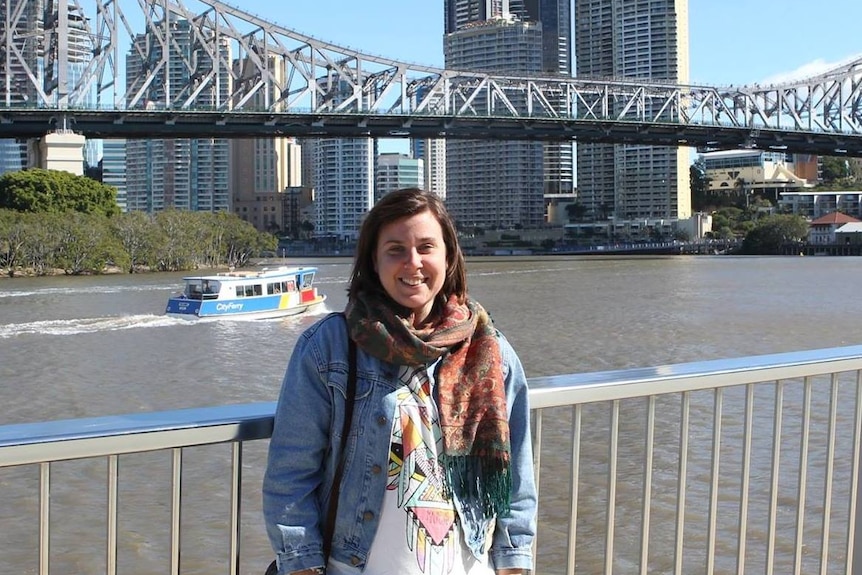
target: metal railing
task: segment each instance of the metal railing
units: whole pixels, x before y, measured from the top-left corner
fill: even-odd
[[[855,573],[862,565],[854,540],[861,514],[858,499],[862,421],[862,346],[530,379],[534,420],[535,469],[540,493],[537,573]],[[217,444],[230,446],[221,470],[227,465],[226,541],[209,538],[206,543],[227,552],[227,573],[260,573],[269,559],[269,550],[259,547],[253,565],[244,569],[239,557],[244,524],[263,522],[255,508],[260,489],[243,489],[243,473],[260,476],[263,459],[243,465],[244,447],[264,447],[271,433],[274,402],[0,426],[0,484],[11,469],[38,469],[38,481],[19,486],[33,505],[21,506],[21,515],[0,512],[0,534],[38,521],[36,552],[21,559],[0,547],[5,569],[48,575],[52,562],[52,529],[77,517],[75,497],[59,517],[52,501],[53,467],[72,460],[106,461],[104,493],[100,494],[105,519],[102,542],[87,544],[101,551],[105,574],[215,572],[208,568],[191,566],[185,562],[188,493],[198,480],[184,475],[183,455]],[[118,553],[129,530],[122,527],[126,477],[120,482],[119,460],[150,452],[170,453],[170,463],[150,472],[170,477],[169,538],[163,570],[119,569]],[[9,508],[12,492],[2,489],[0,509]],[[57,572],[76,573],[75,567],[66,562]],[[133,472],[129,482],[148,485]],[[244,523],[242,514],[250,508],[254,517]]]

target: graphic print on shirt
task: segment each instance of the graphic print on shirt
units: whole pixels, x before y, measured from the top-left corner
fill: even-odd
[[[393,424],[387,490],[396,490],[398,507],[407,513],[406,534],[408,546],[414,553],[421,572],[430,575],[444,575],[452,570],[456,554],[456,546],[460,545],[455,521],[456,515],[453,502],[444,496],[444,472],[438,461],[438,454],[442,453],[443,447],[436,406],[430,394],[430,383],[425,369],[401,367],[399,378],[404,385],[397,393],[396,415]]]

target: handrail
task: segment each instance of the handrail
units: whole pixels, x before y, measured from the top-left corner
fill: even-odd
[[[805,572],[819,562],[819,571],[851,573],[862,564],[862,553],[855,541],[862,522],[859,496],[862,446],[862,345],[530,379],[530,400],[534,415],[534,463],[540,498],[540,545],[543,525],[556,525],[544,535],[549,541],[564,538],[564,557],[554,541],[554,565],[566,564],[566,572],[615,573],[621,562],[636,561],[642,574],[653,570],[686,573],[704,552],[706,572],[748,572],[758,561],[766,564],[766,572]],[[39,465],[40,574],[49,574],[50,552],[51,462],[103,457],[108,458],[107,574],[114,575],[117,565],[117,461],[119,455],[172,449],[171,573],[179,573],[182,451],[204,445],[231,444],[230,481],[230,574],[238,575],[243,444],[271,437],[275,402],[254,403],[0,426],[0,467]],[[788,486],[799,491],[793,525],[781,518],[780,508]],[[582,539],[578,524],[600,525],[604,519],[604,537]],[[571,407],[570,447],[556,445],[565,438],[562,407]],[[747,533],[755,519],[769,526],[764,538]],[[705,502],[706,529],[690,525]],[[556,454],[563,450],[561,459],[542,461],[543,443]],[[690,558],[689,536],[707,547]],[[721,537],[735,537],[736,550],[718,544]],[[738,522],[728,518],[728,505],[737,509]],[[740,485],[730,504],[728,486]],[[787,456],[787,444],[796,445],[796,456]],[[615,517],[632,517],[636,520],[619,524]],[[728,456],[726,449],[737,450],[739,460]],[[546,559],[539,553],[539,572]],[[569,531],[559,533],[558,520]],[[668,480],[668,467],[677,469]],[[667,498],[676,489],[675,503]]]
[[[276,402],[254,403],[86,418],[0,426],[0,467],[133,453],[208,444],[265,439],[271,436]]]

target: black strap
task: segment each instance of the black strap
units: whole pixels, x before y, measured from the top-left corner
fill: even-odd
[[[350,336],[349,329],[347,334],[349,351],[348,356],[348,376],[346,394],[345,413],[340,445],[339,460],[335,471],[323,539],[324,566],[328,560],[333,537],[339,497],[341,480],[344,464],[347,441],[352,421],[356,392],[357,368],[357,355],[356,344]],[[274,559],[266,570],[265,575],[277,575],[277,563]]]
[[[341,440],[338,464],[335,471],[323,539],[323,549],[324,561],[328,560],[330,553],[336,518],[341,481],[344,466],[347,441],[351,425],[356,393],[357,366],[356,355],[356,345],[348,332],[348,344],[349,348],[348,375],[346,394],[345,412]]]

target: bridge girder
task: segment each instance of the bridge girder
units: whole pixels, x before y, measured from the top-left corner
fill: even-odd
[[[61,17],[46,22],[42,32],[32,26],[38,0],[18,0],[14,11],[0,13],[0,65],[2,93],[0,135],[20,138],[37,130],[36,117],[71,117],[84,135],[125,136],[133,123],[140,123],[141,133],[155,129],[166,111],[190,118],[188,131],[206,132],[196,111],[216,111],[243,136],[259,112],[292,118],[305,114],[328,119],[323,125],[332,130],[345,118],[361,113],[365,122],[349,131],[361,134],[363,127],[401,125],[398,131],[416,136],[428,117],[439,137],[462,137],[461,132],[473,130],[475,138],[497,137],[498,133],[513,134],[513,125],[531,126],[528,138],[594,140],[594,133],[609,133],[620,142],[648,143],[669,124],[677,128],[676,145],[702,145],[708,149],[748,147],[811,151],[809,145],[836,153],[862,156],[862,60],[855,60],[819,76],[790,84],[739,86],[680,85],[611,78],[528,77],[493,75],[425,66],[367,54],[291,30],[219,0],[58,0],[57,5],[87,16],[72,25]],[[81,58],[79,75],[40,71],[33,58],[43,44],[45,61],[76,63],[70,46],[87,47],[89,58]],[[138,73],[127,79],[120,58],[138,63]],[[100,123],[90,113],[105,106],[111,102]],[[500,130],[482,130],[476,126],[494,122]],[[41,33],[48,42],[41,44],[32,35]],[[41,125],[42,134],[53,129],[50,122]],[[234,135],[220,129],[217,134]]]

